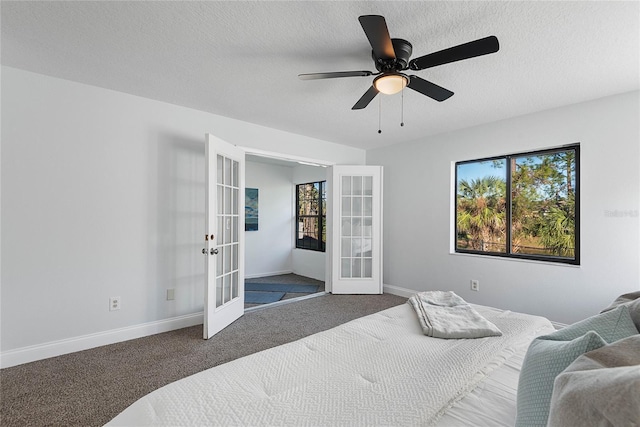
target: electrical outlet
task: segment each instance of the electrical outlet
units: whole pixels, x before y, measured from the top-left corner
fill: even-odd
[[[474,279],[473,278],[470,282],[470,286],[471,290],[475,291],[479,291],[479,281]]]
[[[121,299],[118,295],[118,297],[111,297],[109,300],[109,310],[111,311],[120,310],[121,306]]]
[[[166,294],[166,300],[168,301],[175,300],[175,289],[171,288],[173,289],[167,289]]]

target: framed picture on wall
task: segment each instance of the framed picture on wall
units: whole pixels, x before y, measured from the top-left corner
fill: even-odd
[[[258,218],[259,214],[258,197],[258,193],[260,191],[256,188],[245,188],[245,231],[258,231]]]

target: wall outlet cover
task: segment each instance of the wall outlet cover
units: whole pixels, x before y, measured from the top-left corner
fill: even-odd
[[[119,297],[110,297],[109,302],[109,310],[111,311],[120,310],[121,306],[121,298]]]

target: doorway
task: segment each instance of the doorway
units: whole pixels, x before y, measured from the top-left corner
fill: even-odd
[[[335,165],[311,162],[306,159],[277,157],[264,152],[235,146],[211,134],[205,134],[205,247],[202,252],[207,258],[205,265],[205,282],[204,339],[210,338],[244,313],[245,289],[245,277],[252,278],[251,272],[245,276],[245,224],[251,224],[251,231],[257,231],[260,227],[258,216],[245,222],[245,165],[247,156],[265,157],[272,161],[286,161],[298,163],[296,168],[310,166],[324,168],[331,166],[328,171],[323,171],[323,178],[327,183],[325,196],[326,202],[320,209],[326,214],[326,226],[324,252],[313,263],[303,262],[294,267],[296,255],[307,257],[309,253],[321,251],[293,250],[292,240],[299,239],[292,231],[300,222],[299,207],[293,204],[293,196],[298,197],[292,190],[293,183],[300,179],[294,171],[287,172],[285,181],[289,200],[272,223],[284,222],[283,231],[263,240],[263,245],[254,259],[272,261],[267,255],[276,254],[275,236],[283,237],[286,244],[282,247],[289,263],[289,271],[254,275],[260,277],[291,273],[293,268],[311,268],[305,276],[325,281],[325,292],[344,294],[379,294],[383,293],[382,278],[382,166]],[[267,173],[253,181],[259,186],[271,175]],[[257,204],[259,187],[252,189]],[[315,270],[321,278],[312,277]],[[314,292],[306,297],[312,297],[319,294]],[[285,301],[293,301],[300,298],[291,298]],[[296,214],[292,215],[294,205]]]
[[[314,161],[294,159],[263,152],[256,153],[247,148],[245,178],[247,190],[258,198],[250,210],[257,218],[257,226],[247,228],[245,232],[245,310],[253,310],[296,301],[318,295],[323,295],[325,291],[325,275],[327,267],[326,252],[296,248],[296,206],[297,202],[296,189],[297,184],[326,180],[327,166]]]

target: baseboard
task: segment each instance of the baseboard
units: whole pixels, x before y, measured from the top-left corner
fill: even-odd
[[[10,350],[0,353],[0,368],[5,368],[35,361],[102,346],[183,328],[203,324],[203,313],[200,312],[142,324],[71,338]]]
[[[280,271],[263,273],[255,274],[245,275],[245,279],[249,279],[263,277],[274,276],[279,275],[290,274],[294,272],[291,270],[286,270],[284,271]]]
[[[383,292],[408,298],[417,293],[418,291],[401,287],[390,285],[384,284],[383,287]]]

